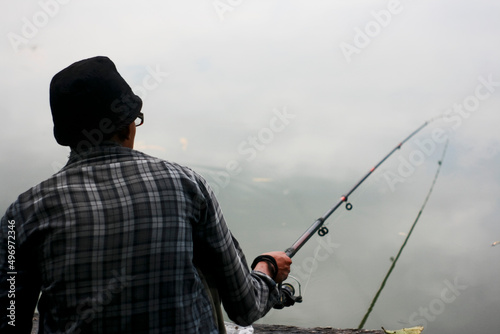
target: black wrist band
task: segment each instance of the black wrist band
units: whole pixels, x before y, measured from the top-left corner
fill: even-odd
[[[269,255],[260,255],[255,258],[251,266],[251,268],[253,271],[259,261],[260,262],[266,262],[272,265],[273,269],[272,277],[274,281],[275,280],[278,273],[278,266],[276,261],[275,258]]]

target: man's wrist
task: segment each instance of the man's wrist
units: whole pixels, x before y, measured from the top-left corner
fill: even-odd
[[[257,257],[256,257],[253,262],[251,266],[252,270],[255,270],[263,272],[267,275],[270,276],[275,282],[278,272],[278,266],[276,261],[273,256],[267,255],[261,255]]]

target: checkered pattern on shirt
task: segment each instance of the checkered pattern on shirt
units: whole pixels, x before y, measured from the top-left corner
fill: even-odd
[[[204,179],[190,169],[125,148],[113,146],[99,148],[79,155],[73,153],[66,167],[57,174],[21,195],[9,208],[1,221],[2,235],[0,239],[0,304],[2,311],[8,301],[4,288],[6,284],[6,226],[9,220],[15,220],[17,235],[17,263],[18,269],[16,298],[18,319],[27,319],[31,317],[39,289],[43,292],[38,306],[41,317],[40,326],[48,333],[72,332],[93,333],[216,333],[211,306],[193,263],[197,263],[211,277],[215,278],[226,311],[232,320],[242,325],[247,325],[261,317],[272,307],[277,297],[277,289],[271,279],[250,272],[243,253],[228,229],[215,197]],[[6,328],[7,317],[1,316],[0,329]]]

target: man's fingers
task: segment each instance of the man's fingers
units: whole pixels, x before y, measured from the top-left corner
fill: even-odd
[[[276,280],[278,284],[285,280],[288,276],[290,272],[290,267],[292,263],[292,261],[290,257],[285,254],[287,253],[280,251],[276,251],[272,252],[265,253],[262,255],[269,255],[273,257],[275,259],[278,266],[278,272],[276,276]]]

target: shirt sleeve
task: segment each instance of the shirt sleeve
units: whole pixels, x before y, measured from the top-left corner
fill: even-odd
[[[201,206],[199,223],[194,226],[195,255],[202,264],[202,271],[208,271],[215,281],[225,310],[230,319],[241,326],[248,326],[265,315],[279,299],[278,285],[268,275],[250,270],[242,250],[237,241],[229,231],[216,198],[206,181],[201,179],[200,186],[204,194]]]
[[[0,333],[31,333],[33,313],[38,299],[40,288],[40,281],[39,277],[36,273],[35,253],[31,254],[25,252],[20,239],[19,232],[21,220],[8,212],[4,215],[0,221]]]

